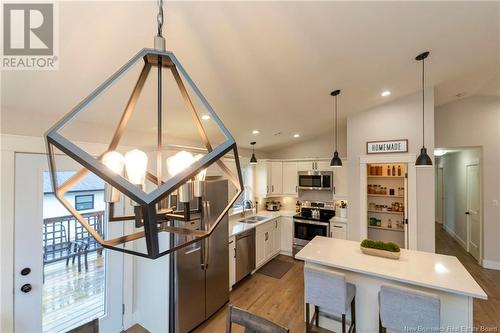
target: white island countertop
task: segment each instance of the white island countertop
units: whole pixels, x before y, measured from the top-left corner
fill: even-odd
[[[363,254],[360,249],[360,242],[329,238],[317,236],[311,241],[297,254],[296,258],[309,262],[376,277],[461,295],[483,299],[487,299],[487,295],[456,257],[411,250],[401,250],[401,256],[399,260],[383,258]]]

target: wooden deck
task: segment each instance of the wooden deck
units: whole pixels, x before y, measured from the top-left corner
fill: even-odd
[[[104,252],[102,256],[98,256],[96,252],[89,253],[88,264],[89,264],[88,271],[85,271],[82,255],[82,271],[78,274],[78,267],[76,259],[74,265],[70,261],[68,266],[66,266],[66,259],[45,265],[45,280],[43,288],[43,333],[51,333],[66,332],[71,329],[103,315],[105,310],[105,285]]]

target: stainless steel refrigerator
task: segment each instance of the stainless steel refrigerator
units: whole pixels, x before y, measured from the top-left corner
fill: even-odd
[[[170,333],[186,333],[197,327],[226,304],[229,300],[228,224],[228,218],[226,214],[210,237],[180,249],[171,255],[170,266]],[[228,183],[226,179],[217,181],[207,181],[205,185],[205,193],[202,203],[202,212],[201,217],[183,226],[191,228],[202,228],[214,221],[228,204]],[[187,237],[179,235],[174,237]]]

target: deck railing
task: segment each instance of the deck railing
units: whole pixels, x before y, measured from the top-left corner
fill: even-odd
[[[66,259],[70,256],[69,247],[72,242],[84,242],[88,244],[87,251],[91,252],[97,250],[102,251],[101,247],[95,240],[80,224],[72,215],[48,218],[43,220],[43,236],[44,264],[46,264]],[[87,221],[102,237],[105,237],[104,215],[104,211],[98,211],[96,212],[81,214]]]

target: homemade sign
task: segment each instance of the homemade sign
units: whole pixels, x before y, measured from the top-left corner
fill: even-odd
[[[375,154],[396,153],[401,153],[408,152],[408,139],[403,139],[401,140],[381,141],[377,141],[367,142],[367,154]]]

